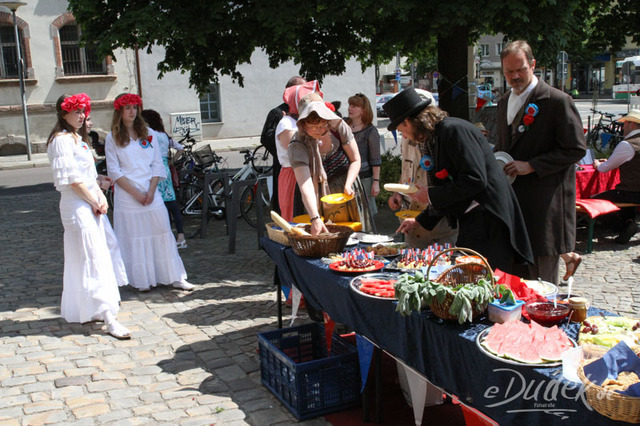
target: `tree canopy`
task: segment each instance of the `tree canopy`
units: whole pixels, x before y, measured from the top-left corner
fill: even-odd
[[[82,28],[85,39],[96,43],[99,53],[111,56],[115,48],[138,48],[150,50],[156,45],[165,46],[166,56],[158,65],[159,74],[174,70],[190,73],[190,83],[201,93],[221,75],[228,75],[242,86],[243,79],[237,65],[249,63],[254,50],[261,49],[267,54],[272,68],[290,60],[299,65],[301,75],[320,80],[327,75],[339,75],[345,71],[347,59],[358,58],[363,67],[386,62],[398,51],[405,56],[419,57],[434,50],[434,39],[437,47],[438,69],[443,79],[439,87],[441,104],[452,115],[467,117],[467,97],[454,95],[467,89],[467,46],[473,45],[482,34],[504,33],[508,39],[524,39],[530,42],[539,63],[553,65],[558,51],[572,48],[586,56],[591,50],[623,45],[625,36],[633,36],[636,43],[640,34],[638,8],[633,5],[638,0],[619,0],[610,4],[599,0],[516,0],[508,2],[489,0],[450,0],[443,2],[419,0],[346,0],[339,2],[284,0],[251,0],[229,1],[192,0],[188,3],[176,0],[69,0],[69,8]]]

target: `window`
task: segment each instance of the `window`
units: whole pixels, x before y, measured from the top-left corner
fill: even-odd
[[[480,44],[478,50],[479,55],[482,57],[490,56],[489,55],[489,44]]]
[[[0,78],[7,79],[15,79],[19,78],[19,69],[17,59],[17,54],[14,25],[0,24]],[[20,46],[23,57],[25,52],[24,45],[24,38],[23,31],[19,28]]]
[[[68,76],[77,75],[93,75],[106,74],[106,63],[98,57],[96,50],[88,44],[83,46],[80,45],[80,41],[81,33],[80,28],[76,23],[71,23],[63,26],[59,30],[59,36],[62,59],[62,64],[64,75]]]
[[[200,104],[201,116],[202,122],[221,122],[220,102],[219,91],[219,84],[211,84],[207,90],[207,92],[204,96],[200,98]]]
[[[505,43],[503,42],[499,43],[496,43],[496,55],[500,55],[505,45]]]

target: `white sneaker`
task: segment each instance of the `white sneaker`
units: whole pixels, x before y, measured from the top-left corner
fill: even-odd
[[[131,338],[131,334],[130,330],[125,327],[115,320],[113,320],[108,326],[107,330],[109,334],[118,339],[123,340]]]
[[[172,286],[175,288],[184,290],[188,291],[192,291],[195,287],[194,285],[189,283],[185,280],[181,280],[183,281],[178,281],[173,283]]]

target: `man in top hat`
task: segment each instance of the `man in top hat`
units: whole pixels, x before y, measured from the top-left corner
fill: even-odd
[[[618,144],[607,161],[595,160],[593,164],[598,172],[606,172],[618,168],[620,169],[620,181],[615,190],[606,191],[596,195],[592,198],[606,199],[615,202],[640,204],[640,110],[631,110],[628,115],[618,120],[624,123],[623,133],[625,139]],[[625,207],[620,210],[620,215],[624,221],[622,231],[615,241],[621,244],[627,243],[638,230],[636,222],[636,207]]]
[[[511,273],[515,263],[531,262],[533,258],[524,222],[514,193],[504,173],[495,159],[487,141],[477,127],[465,120],[451,117],[428,100],[422,99],[413,88],[407,88],[382,106],[391,120],[388,130],[400,130],[403,136],[417,143],[424,144],[426,155],[421,159],[434,186],[426,188],[417,185],[419,190],[410,197],[428,205],[415,219],[404,220],[397,230],[404,233],[420,226],[430,230],[445,216],[460,228],[456,246],[473,249],[486,257],[492,267]]]
[[[575,165],[587,152],[581,119],[570,96],[537,79],[534,74],[535,62],[530,46],[524,40],[509,42],[501,52],[502,70],[511,88],[499,101],[497,112],[498,142],[494,151],[506,151],[515,160],[504,165],[504,172],[515,179],[513,187],[525,220],[536,262],[526,270],[519,271],[518,275],[524,278],[534,279],[538,278],[558,284],[559,255],[573,252],[575,245]]]

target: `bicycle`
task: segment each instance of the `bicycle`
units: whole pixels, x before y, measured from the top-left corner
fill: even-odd
[[[619,142],[623,140],[623,124],[613,119],[616,115],[591,109],[594,114],[599,114],[600,116],[598,122],[587,132],[586,140],[587,148],[592,148],[597,152],[603,154],[612,151]]]
[[[207,212],[204,216],[205,224],[211,216],[219,220],[226,218],[226,203],[231,195],[231,185],[236,182],[258,178],[262,179],[267,177],[259,175],[259,171],[270,170],[268,166],[263,163],[265,156],[261,152],[262,147],[258,147],[253,152],[249,150],[240,151],[244,156],[243,167],[230,177],[226,176],[229,193],[225,195],[225,185],[221,178],[211,179],[206,192],[207,200]],[[211,160],[212,164],[205,167],[194,165],[192,169],[182,174],[179,201],[183,215],[183,219],[198,218],[199,226],[191,224],[189,228],[198,228],[190,233],[185,232],[188,239],[200,234],[201,230],[203,214],[202,209],[204,190],[207,175],[215,175],[225,171],[218,166],[225,161],[212,151]],[[255,227],[254,216],[250,212],[254,205],[254,196],[256,190],[249,186],[242,191],[241,196],[240,211],[237,217],[243,217],[250,225]],[[270,204],[270,190],[264,196]],[[243,196],[248,188],[249,192]]]

